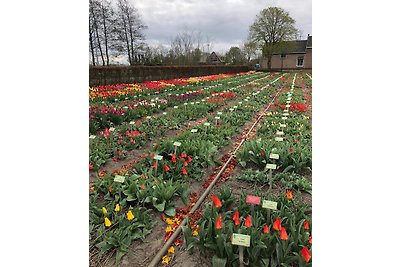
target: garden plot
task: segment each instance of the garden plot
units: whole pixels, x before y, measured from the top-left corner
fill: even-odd
[[[163,176],[158,176],[155,172],[156,167],[164,171],[166,176],[171,172],[172,178],[175,178],[176,171],[185,178],[196,172],[196,170],[191,171],[190,168],[194,162],[202,168],[205,163],[199,160],[201,153],[196,150],[191,153],[187,152],[183,154],[177,151],[176,153],[180,155],[179,160],[184,168],[180,166],[173,170],[167,165],[162,166],[162,164],[154,166],[154,157],[148,158],[142,162],[140,166],[134,169],[123,168],[116,174],[105,175],[95,184],[91,188],[91,223],[91,230],[96,231],[97,237],[93,241],[92,249],[99,248],[106,252],[117,247],[117,258],[126,253],[126,244],[135,239],[144,237],[153,226],[149,219],[148,213],[143,208],[132,211],[133,216],[137,213],[136,219],[131,217],[132,223],[128,225],[123,230],[118,227],[120,221],[123,218],[121,210],[126,209],[126,204],[136,200],[143,205],[152,205],[155,209],[167,211],[167,213],[173,212],[164,201],[158,201],[141,197],[150,195],[154,196],[158,193],[145,191],[146,189],[160,191],[169,191],[165,188],[177,187],[171,190],[173,196],[182,192],[182,189],[173,184],[173,180],[165,186],[165,180],[161,180]],[[195,137],[197,132],[203,136],[213,136],[217,147],[225,144],[232,133],[232,126],[237,128],[246,121],[247,117],[256,111],[257,107],[250,109],[248,107],[241,112],[245,115],[235,116],[239,114],[228,109],[222,111],[229,115],[221,115],[221,122],[212,123],[215,117],[209,120],[210,125],[205,125],[194,131],[189,132]],[[132,170],[132,180],[142,179],[140,186],[130,184],[130,190],[129,192],[124,188],[129,182],[122,177]],[[247,101],[253,98],[257,104],[257,98],[260,103],[265,100],[259,98],[256,94],[251,96],[246,97]],[[100,209],[96,206],[101,198],[106,207]],[[136,223],[141,226],[135,226],[135,233],[132,238],[131,231],[131,226]],[[116,236],[116,233],[110,230],[113,225],[121,236]],[[210,142],[210,138],[202,140],[204,148],[204,143]],[[236,107],[239,107],[244,101],[238,101]],[[173,153],[173,143],[169,153]],[[200,152],[204,153],[204,149],[200,148]],[[117,226],[115,226],[115,219],[117,219]],[[163,151],[169,151],[166,147]],[[99,226],[105,228],[99,230]],[[172,164],[175,159],[171,158]],[[209,158],[203,155],[204,159]],[[127,196],[125,193],[130,197],[122,199]],[[226,130],[221,132],[221,128]],[[190,137],[185,139],[190,141]],[[136,194],[141,192],[141,196]],[[137,173],[142,172],[141,176]],[[132,194],[128,194],[131,190]]]

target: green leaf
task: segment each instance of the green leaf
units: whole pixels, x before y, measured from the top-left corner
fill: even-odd
[[[225,258],[218,258],[215,254],[212,258],[212,266],[215,267],[225,267],[227,262],[227,259]]]
[[[161,204],[157,204],[153,203],[153,205],[158,211],[163,212],[165,208],[166,201],[164,200]]]
[[[167,207],[169,208],[165,209],[164,213],[168,216],[173,217],[176,215],[176,211],[175,207]]]

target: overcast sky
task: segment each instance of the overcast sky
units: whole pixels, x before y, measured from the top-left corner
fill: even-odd
[[[134,5],[138,10],[142,17],[143,21],[149,28],[145,31],[147,42],[151,45],[163,44],[169,46],[170,40],[179,33],[185,31],[200,31],[204,39],[207,35],[211,40],[213,44],[213,49],[217,52],[225,52],[232,46],[240,45],[247,38],[249,26],[254,22],[256,16],[261,10],[270,6],[277,6],[282,8],[289,12],[290,16],[296,20],[296,27],[303,31],[303,40],[308,34],[312,35],[312,13],[311,0],[272,0],[267,1],[263,0],[133,0]]]

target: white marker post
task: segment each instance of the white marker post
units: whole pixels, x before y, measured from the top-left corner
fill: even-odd
[[[239,228],[239,233],[233,233],[232,238],[232,245],[238,245],[239,247],[239,263],[240,267],[244,267],[244,253],[243,248],[246,247],[250,247],[250,237],[251,236],[247,235],[240,234],[240,230]]]
[[[177,147],[181,146],[181,142],[174,142],[173,144],[174,148],[175,146],[174,153],[176,156],[177,148]]]
[[[218,120],[221,118],[218,116],[215,117],[216,123],[217,126],[218,124]]]
[[[270,224],[270,214],[271,210],[277,210],[277,202],[265,200],[263,200],[262,208],[266,208],[267,210],[267,224]]]
[[[155,156],[154,157],[155,161],[156,160],[155,172],[155,176],[156,178],[157,170],[158,161],[163,159],[163,156],[157,155]]]

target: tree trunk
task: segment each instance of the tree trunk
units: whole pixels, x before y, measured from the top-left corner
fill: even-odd
[[[93,18],[93,24],[95,32],[98,45],[99,49],[103,64],[104,67],[105,65],[105,63],[102,50],[101,45],[101,44],[98,32],[98,28],[96,19],[93,8],[91,8],[91,10]]]
[[[107,66],[109,66],[109,62],[108,45],[107,32],[106,23],[106,19],[104,7],[102,4],[101,9],[102,7],[103,21],[104,32],[105,48],[106,60]]]
[[[95,65],[95,56],[94,47],[92,35],[92,32],[89,28],[89,34],[90,32],[89,36],[90,46],[92,57],[92,63],[94,67]]]

